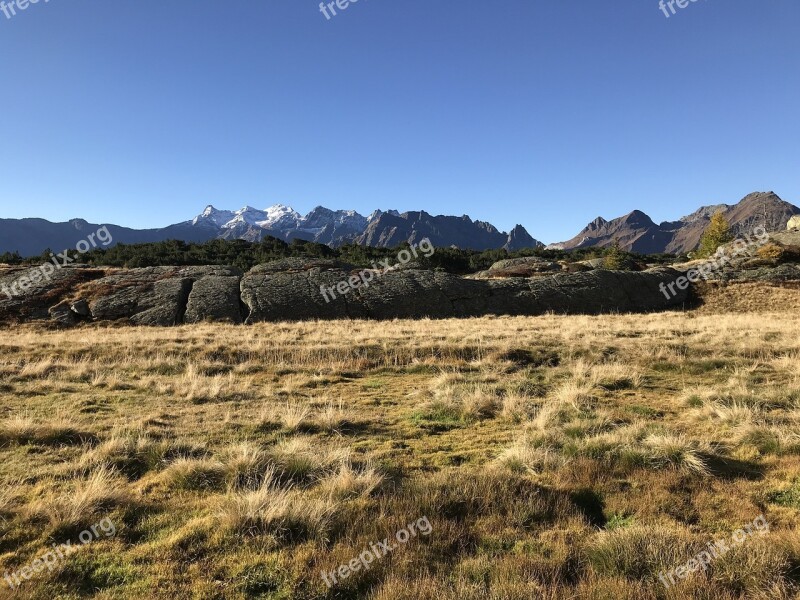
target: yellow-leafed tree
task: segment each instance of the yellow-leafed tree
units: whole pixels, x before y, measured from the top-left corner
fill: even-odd
[[[721,246],[733,240],[733,236],[729,224],[722,211],[718,211],[712,216],[709,224],[701,238],[699,247],[696,255],[701,258],[710,256],[716,253],[717,249]]]

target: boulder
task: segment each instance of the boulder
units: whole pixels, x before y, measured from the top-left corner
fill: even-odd
[[[295,268],[290,271],[279,271],[274,264],[259,265],[245,274],[241,282],[241,300],[249,309],[248,323],[267,320],[282,320],[331,319],[366,316],[362,313],[350,312],[351,297],[334,292],[326,296],[322,292],[322,288],[332,288],[347,278],[352,274],[331,261],[325,261],[312,266]]]
[[[619,269],[626,271],[640,271],[645,270],[647,266],[639,263],[636,261],[627,257],[625,257],[619,260]],[[606,260],[603,256],[599,258],[597,258],[580,261],[577,264],[593,269],[606,269]]]
[[[480,272],[473,277],[479,279],[485,279],[511,277],[529,277],[544,274],[556,273],[562,270],[561,264],[537,257],[524,257],[520,258],[502,260],[495,263],[486,271]]]
[[[789,220],[787,224],[787,231],[796,231],[800,230],[800,215],[793,215]]]
[[[238,324],[243,321],[240,300],[240,277],[234,276],[208,275],[194,282],[189,294],[187,306],[184,318],[184,323],[195,323],[205,321],[214,321]]]
[[[212,266],[208,267],[153,267],[122,270],[84,286],[80,297],[87,299],[92,317],[97,320],[126,320],[137,325],[149,325],[168,326],[182,323],[187,310],[191,292],[195,282],[207,277],[238,277],[236,269]],[[196,296],[192,317],[200,320],[219,312],[219,299],[211,301],[210,296],[201,293]],[[239,306],[237,298],[235,309]]]
[[[69,266],[57,268],[50,263],[30,267],[15,267],[0,269],[0,321],[22,322],[20,321],[48,319],[50,315],[49,309],[57,305],[71,295],[80,285],[104,275],[104,270]]]
[[[50,308],[48,312],[52,320],[63,326],[74,326],[78,321],[78,315],[72,310],[69,302],[64,301]]]
[[[83,299],[79,299],[72,303],[70,307],[73,312],[82,317],[87,317],[91,316],[91,312],[88,303]]]
[[[596,269],[603,268],[605,262],[605,258],[595,258],[593,259],[589,259],[577,262],[577,264],[584,266],[590,269]]]
[[[769,235],[770,241],[786,246],[800,246],[800,230],[796,231],[787,231],[772,233]]]

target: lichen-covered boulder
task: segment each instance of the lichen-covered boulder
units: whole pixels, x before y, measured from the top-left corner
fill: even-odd
[[[81,266],[68,266],[57,268],[51,262],[31,267],[17,267],[0,269],[0,321],[13,322],[48,319],[50,315],[50,310],[71,295],[80,285],[104,275],[102,270],[88,268]],[[62,318],[67,316],[61,312]]]
[[[155,267],[121,270],[84,286],[80,291],[80,298],[87,301],[93,320],[127,320],[136,325],[148,325],[167,326],[183,323],[192,290],[196,282],[208,277],[238,277],[238,272],[230,267]],[[211,299],[201,293],[196,296],[192,314],[194,319],[202,320],[220,312],[220,299]],[[228,295],[221,301],[230,302],[232,297]],[[233,306],[238,310],[238,298]]]
[[[690,292],[675,287],[674,295],[664,291],[683,274],[671,269],[631,272],[601,270],[573,273],[560,271],[536,277],[472,279],[441,272],[409,268],[388,270],[358,269],[337,261],[292,259],[258,266],[244,275],[226,267],[157,267],[134,269],[65,269],[36,287],[26,285],[25,297],[0,300],[0,315],[14,314],[17,320],[50,319],[66,327],[83,321],[121,321],[136,325],[163,326],[209,321],[230,323],[295,320],[361,318],[371,319],[475,317],[485,315],[536,315],[552,312],[564,314],[655,311],[683,306]],[[15,281],[25,269],[0,272],[0,282]]]
[[[546,277],[481,280],[467,279],[446,273],[408,270],[383,273],[355,272],[330,266],[324,269],[317,267],[305,271],[277,272],[258,267],[245,274],[242,280],[242,299],[249,308],[248,322],[340,318],[370,318],[374,319],[471,317],[489,314],[504,315],[536,315],[548,312],[569,313],[635,312],[661,310],[682,305],[688,298],[688,290],[677,290],[675,295],[663,293],[666,286],[682,274],[670,269],[660,269],[644,272],[597,271],[577,273],[560,273]]]
[[[208,275],[194,282],[189,295],[184,319],[184,323],[196,323],[205,321],[226,322],[238,324],[243,321],[240,298],[240,276]]]
[[[512,277],[529,277],[544,274],[549,274],[562,271],[562,267],[559,263],[550,261],[537,257],[524,257],[520,258],[502,260],[495,263],[487,270],[476,274],[473,278],[482,279]]]

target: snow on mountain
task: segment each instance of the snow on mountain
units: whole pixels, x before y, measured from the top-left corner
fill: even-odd
[[[281,230],[296,228],[302,216],[288,206],[278,204],[270,207],[265,210],[261,210],[247,206],[237,211],[219,210],[210,205],[199,215],[191,221],[192,225],[201,226],[211,226],[221,229],[235,229],[244,226],[253,226],[266,229]]]
[[[292,208],[281,204],[276,204],[266,209],[267,218],[256,223],[259,226],[268,229],[279,230],[283,230],[297,227],[301,219],[301,215]]]
[[[374,211],[368,218],[353,210],[332,210],[319,205],[304,216],[284,204],[277,204],[261,210],[246,206],[238,211],[224,211],[208,206],[203,213],[187,223],[192,226],[199,226],[220,238],[260,241],[266,234],[289,242],[299,239],[336,247],[350,243],[384,246],[393,246],[405,241],[412,242],[426,236],[440,245],[480,249],[499,248],[536,247],[541,244],[534,239],[520,226],[508,234],[499,231],[491,224],[480,221],[473,222],[468,216],[456,217],[441,216],[435,217],[424,212]]]
[[[192,224],[198,226],[212,226],[217,228],[221,228],[234,217],[235,213],[233,211],[219,210],[211,205],[208,205],[203,212],[192,220]]]
[[[355,211],[349,210],[341,210],[335,211],[319,206],[318,206],[301,219],[297,226],[299,230],[317,232],[321,231],[327,227],[332,226],[336,229],[347,229],[355,232],[359,232],[363,231],[367,224],[367,219]]]
[[[267,220],[268,216],[267,212],[247,206],[235,212],[234,217],[222,226],[225,229],[232,229],[244,225],[255,226],[259,226],[258,223]]]
[[[376,220],[384,214],[388,214],[396,217],[400,217],[400,212],[396,210],[383,211],[379,209],[374,211],[367,217],[367,221],[370,222]]]

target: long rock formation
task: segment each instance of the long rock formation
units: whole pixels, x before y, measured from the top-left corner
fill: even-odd
[[[595,314],[613,312],[648,312],[680,307],[687,302],[688,289],[668,299],[659,286],[673,282],[679,273],[671,269],[656,269],[644,272],[604,271],[547,274],[537,277],[481,280],[461,277],[445,273],[412,269],[392,271],[381,275],[374,271],[370,285],[342,286],[346,293],[335,291],[341,282],[357,281],[358,270],[337,261],[290,259],[255,267],[245,274],[228,267],[155,267],[118,270],[74,266],[57,270],[51,278],[27,285],[23,292],[18,282],[32,279],[38,268],[0,270],[0,289],[14,289],[19,295],[0,294],[0,322],[52,320],[66,326],[85,321],[122,322],[134,325],[161,326],[203,322],[254,323],[268,321],[363,318],[370,319],[472,317],[486,315],[537,315],[549,312],[569,314]],[[322,288],[332,290],[324,296]]]

